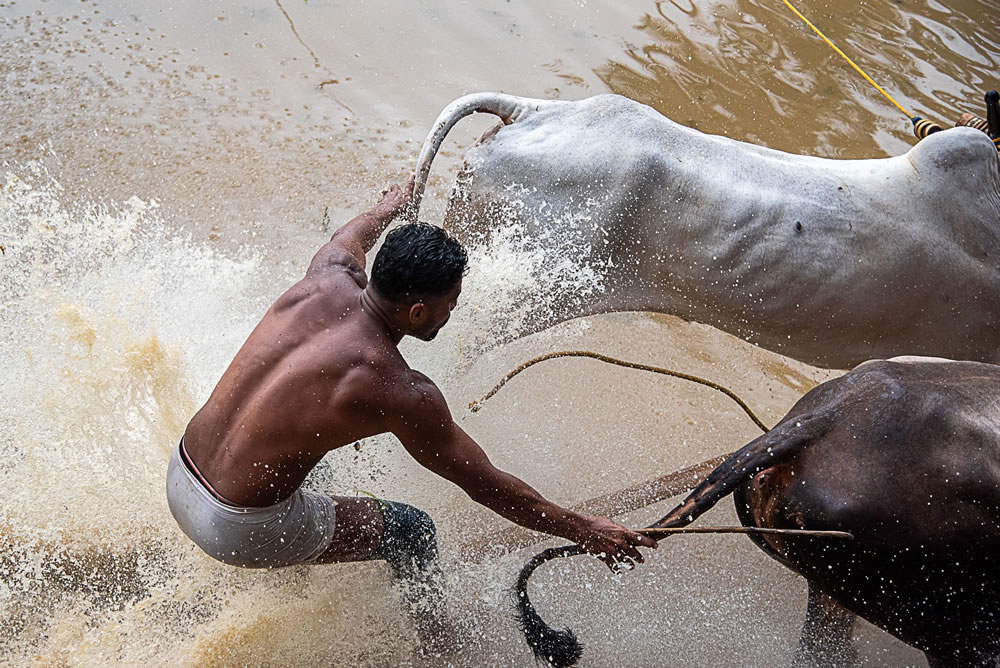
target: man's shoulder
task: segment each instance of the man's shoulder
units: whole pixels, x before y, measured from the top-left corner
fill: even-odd
[[[403,368],[394,371],[390,380],[387,398],[395,412],[404,415],[411,415],[415,413],[437,413],[447,410],[447,404],[441,391],[433,381],[422,373],[411,368],[403,362]]]
[[[387,429],[405,444],[417,441],[440,444],[448,440],[449,428],[454,422],[446,400],[439,388],[428,378],[419,372],[411,370],[409,378],[394,384],[385,412]]]
[[[273,307],[278,312],[283,312],[289,309],[305,307],[312,311],[314,321],[328,319],[324,316],[339,315],[343,312],[349,312],[358,299],[358,295],[364,287],[355,272],[346,265],[329,265],[322,269],[316,269],[315,262],[310,267],[305,276],[290,287],[275,301]],[[365,280],[363,270],[357,268],[361,278]]]
[[[444,396],[433,382],[423,374],[412,369],[402,360],[398,361],[376,355],[364,355],[343,380],[338,398],[339,402],[349,401],[355,411],[359,411],[377,423],[380,429],[398,435],[419,427],[425,429],[432,425],[446,424],[450,419],[450,413]]]
[[[307,278],[314,278],[334,276],[338,275],[348,277],[362,289],[367,285],[367,278],[362,264],[353,252],[335,241],[331,241],[324,245],[316,254],[311,262],[306,274]]]
[[[396,394],[400,400],[415,401],[428,396],[435,397],[441,395],[440,391],[434,382],[424,374],[410,367],[401,357],[398,363],[386,361],[387,369],[391,374],[391,385],[397,390]]]
[[[365,345],[342,347],[335,355],[342,364],[349,358],[349,364],[355,367],[354,382],[368,390],[367,394],[378,395],[386,401],[412,403],[427,395],[440,395],[440,391],[430,378],[410,367],[394,345],[387,339],[383,341],[365,337]]]

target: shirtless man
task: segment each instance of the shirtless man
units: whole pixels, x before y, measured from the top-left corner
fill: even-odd
[[[314,257],[304,278],[290,288],[269,309],[227,369],[204,407],[192,418],[170,461],[167,480],[168,505],[183,532],[209,555],[228,564],[250,568],[385,559],[398,577],[421,582],[432,590],[438,566],[434,524],[425,513],[407,504],[365,498],[329,496],[301,488],[302,481],[328,451],[389,431],[420,464],[458,485],[473,499],[519,525],[570,539],[611,564],[643,560],[636,546],[656,547],[656,543],[607,519],[580,515],[551,503],[523,481],[494,467],[482,449],[454,422],[442,393],[429,378],[409,367],[396,347],[406,334],[429,342],[448,320],[461,291],[467,253],[440,228],[421,223],[406,224],[390,232],[373,262],[371,282],[365,275],[366,256],[391,221],[410,204],[413,186],[412,177],[406,187],[392,186],[375,208],[340,227]]]

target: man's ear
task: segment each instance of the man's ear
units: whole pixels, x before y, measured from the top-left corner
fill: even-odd
[[[416,324],[420,322],[424,313],[424,303],[418,301],[411,305],[409,312],[409,322],[412,324]]]

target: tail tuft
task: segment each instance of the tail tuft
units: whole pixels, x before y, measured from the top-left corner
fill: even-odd
[[[517,612],[518,624],[537,661],[544,662],[555,668],[563,668],[574,665],[581,657],[584,649],[573,632],[567,628],[557,630],[549,626],[539,615],[528,597],[527,588],[528,580],[536,568],[546,561],[557,558],[578,555],[584,552],[579,546],[574,545],[558,548],[548,549],[532,558],[522,569],[512,594]]]
[[[537,661],[542,661],[556,668],[562,668],[574,665],[581,658],[584,648],[570,628],[555,629],[547,625],[538,614],[525,592],[514,592],[513,596],[517,612],[518,624]]]

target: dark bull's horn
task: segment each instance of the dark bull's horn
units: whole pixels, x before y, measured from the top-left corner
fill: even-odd
[[[1000,151],[1000,95],[995,91],[990,91],[985,95],[987,119],[982,118],[970,113],[963,113],[956,122],[956,126],[967,126],[981,131],[989,136]]]
[[[983,131],[992,139],[999,152],[1000,150],[1000,95],[996,90],[985,93],[986,111],[986,119],[967,113],[962,114],[956,123],[956,127],[966,126]],[[914,134],[919,139],[923,139],[928,136],[943,129],[938,123],[915,116],[911,118]]]

